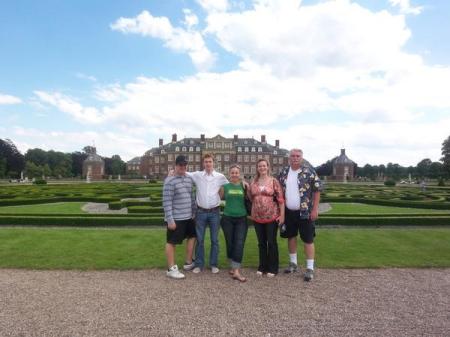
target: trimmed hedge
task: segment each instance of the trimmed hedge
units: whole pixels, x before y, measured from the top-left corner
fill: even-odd
[[[164,222],[163,217],[159,216],[139,216],[135,215],[109,216],[100,215],[94,216],[60,216],[56,215],[52,216],[18,216],[0,215],[0,225],[45,226],[163,226]],[[384,216],[376,217],[354,216],[349,217],[331,216],[321,216],[316,225],[355,226],[450,226],[450,216]]]

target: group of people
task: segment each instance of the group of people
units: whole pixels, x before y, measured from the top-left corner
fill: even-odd
[[[301,149],[291,149],[289,156],[289,166],[285,167],[276,178],[271,175],[269,162],[265,159],[258,159],[256,176],[249,184],[242,179],[239,165],[231,165],[229,169],[229,180],[222,174],[214,170],[214,156],[206,153],[203,157],[203,171],[187,172],[187,158],[183,155],[176,156],[175,169],[165,180],[163,190],[163,205],[167,227],[166,254],[168,267],[167,276],[176,279],[186,278],[175,262],[175,248],[186,239],[186,254],[183,269],[198,274],[205,270],[205,253],[204,242],[206,229],[209,225],[211,243],[209,259],[209,266],[213,274],[219,273],[218,263],[219,251],[219,231],[222,226],[225,239],[227,256],[230,263],[229,273],[233,279],[244,282],[248,279],[242,275],[241,268],[245,242],[248,230],[247,214],[253,222],[258,242],[259,256],[258,276],[274,277],[279,271],[279,257],[277,239],[279,229],[281,237],[288,239],[289,263],[284,273],[294,273],[299,271],[297,259],[297,235],[303,240],[306,260],[306,268],[303,275],[305,281],[310,281],[314,278],[315,234],[315,221],[318,217],[318,209],[322,184],[312,165],[304,159]],[[249,215],[245,205],[245,198],[251,201],[251,210]],[[222,198],[226,201],[221,218],[220,207]]]

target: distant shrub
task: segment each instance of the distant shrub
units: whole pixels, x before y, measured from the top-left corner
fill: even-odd
[[[384,183],[385,186],[395,186],[396,184],[396,182],[392,180],[386,180]]]
[[[157,183],[157,180],[155,179],[149,179],[149,183],[152,184]]]
[[[38,185],[46,185],[47,183],[47,181],[43,179],[38,179],[34,181],[33,184]]]
[[[439,178],[438,183],[437,185],[440,186],[445,186],[445,183],[443,178]]]

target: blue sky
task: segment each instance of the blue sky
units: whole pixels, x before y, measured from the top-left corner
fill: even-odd
[[[450,36],[450,1],[399,0],[359,1],[255,0],[85,1],[17,1],[0,2],[0,138],[11,138],[22,152],[37,147],[67,152],[76,151],[94,143],[101,155],[119,154],[126,161],[157,145],[159,137],[168,143],[175,132],[179,137],[197,137],[201,134],[260,138],[264,133],[271,144],[278,138],[284,148],[300,147],[311,162],[318,165],[339,154],[340,147],[345,147],[350,158],[358,163],[415,165],[422,159],[439,160],[441,144],[450,134]]]

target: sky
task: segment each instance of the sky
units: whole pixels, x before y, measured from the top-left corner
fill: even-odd
[[[336,0],[332,1],[294,0],[71,0],[17,0],[0,2],[0,138],[12,140],[23,154],[31,147],[66,152],[81,151],[85,145],[95,145],[99,154],[105,156],[119,155],[126,161],[158,145],[159,137],[168,143],[175,132],[178,138],[223,135],[260,139],[263,134],[272,145],[279,138],[281,148],[302,148],[306,159],[317,166],[338,155],[344,147],[348,156],[360,166],[397,163],[403,166],[415,165],[425,157],[437,162],[441,157],[441,145],[450,133],[450,0]]]

